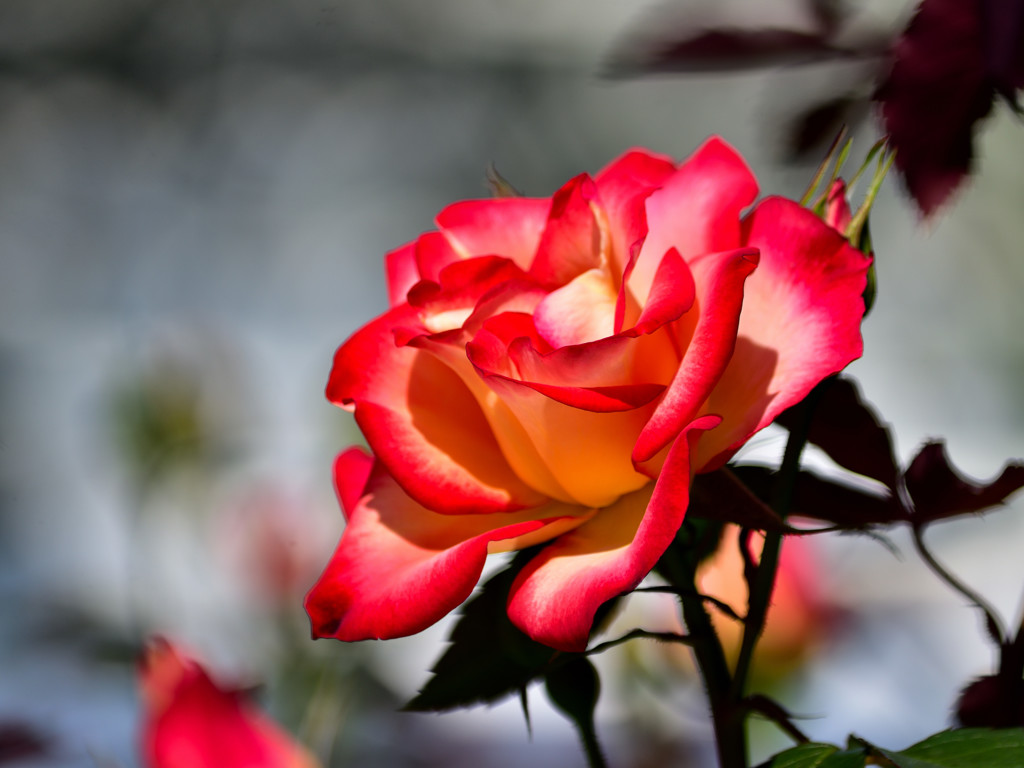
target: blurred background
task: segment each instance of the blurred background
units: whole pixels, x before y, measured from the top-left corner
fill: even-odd
[[[800,196],[823,152],[794,160],[788,142],[795,117],[829,96],[871,87],[871,61],[828,62],[723,73],[606,77],[618,52],[661,24],[774,25],[801,29],[810,23],[798,2],[689,2],[401,0],[4,0],[0,12],[0,762],[14,766],[137,766],[140,711],[133,664],[137,638],[156,632],[189,644],[218,679],[259,687],[261,704],[327,765],[464,766],[584,765],[573,731],[531,690],[532,739],[516,703],[438,716],[399,713],[443,648],[446,626],[389,644],[311,643],[300,600],[337,542],[343,524],[329,481],[334,453],[359,438],[348,415],[326,404],[322,393],[335,346],[385,306],[383,254],[430,228],[433,215],[452,200],[485,196],[484,169],[490,164],[525,194],[547,196],[580,171],[594,172],[632,145],[684,158],[710,134],[721,134],[746,157],[766,192]],[[927,437],[946,437],[955,464],[982,479],[1024,452],[1024,249],[1024,158],[1021,127],[1003,108],[983,126],[975,177],[941,217],[922,225],[893,175],[871,217],[879,281],[878,302],[864,326],[866,353],[850,370],[894,429],[905,461]],[[901,558],[869,538],[817,537],[807,546],[818,599],[827,605],[828,631],[812,631],[769,685],[814,739],[843,741],[849,732],[898,749],[946,726],[957,692],[970,677],[992,672],[993,655],[977,615],[922,568],[901,530],[892,532]],[[711,742],[699,686],[681,658],[635,643],[602,658],[605,686],[598,714],[605,745],[616,766],[710,764]],[[936,527],[929,535],[938,556],[989,598],[1015,627],[1024,577],[1020,499],[1001,511]],[[854,30],[899,30],[911,7],[887,1],[857,3]],[[673,627],[672,605],[638,595],[628,615],[653,629]],[[856,128],[855,159],[877,138],[877,123],[869,114]],[[788,742],[759,727],[756,752],[763,757]],[[754,449],[780,453],[783,438],[768,432]]]

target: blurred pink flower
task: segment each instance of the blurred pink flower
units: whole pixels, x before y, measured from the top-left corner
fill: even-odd
[[[818,647],[826,637],[838,614],[836,608],[828,603],[820,586],[821,570],[814,554],[811,542],[808,538],[789,536],[783,542],[776,580],[764,632],[758,644],[755,659],[758,673],[770,677],[779,677],[789,672]],[[748,591],[743,572],[744,566],[739,547],[739,527],[731,525],[726,527],[717,553],[698,570],[698,587],[701,592],[724,601],[742,615],[746,609]],[[716,611],[712,611],[715,627],[730,659],[736,659],[742,640],[742,624]],[[750,543],[754,556],[759,557],[762,540],[754,533]]]
[[[166,640],[158,638],[149,642],[139,668],[139,682],[143,711],[141,734],[142,762],[148,768],[318,768],[317,761],[273,722],[248,702],[240,692],[221,687],[211,679],[203,667]]]

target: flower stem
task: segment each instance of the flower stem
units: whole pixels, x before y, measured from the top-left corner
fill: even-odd
[[[774,588],[782,542],[782,534],[776,531],[766,531],[763,548],[756,568],[748,584],[749,591],[748,606],[741,647],[731,682],[730,700],[737,703],[743,701],[755,649],[764,628],[771,596]],[[804,399],[802,418],[790,433],[776,482],[772,507],[781,520],[785,520],[791,508],[795,484],[799,471],[801,454],[807,442],[814,411],[824,389],[831,384],[832,379],[825,379]]]
[[[586,656],[595,655],[635,639],[651,639],[660,642],[669,642],[690,645],[692,641],[688,636],[672,632],[653,632],[640,629],[635,629],[618,638],[598,644],[586,651]]]
[[[609,768],[598,742],[595,732],[591,729],[581,727],[577,729],[586,755],[588,768]]]
[[[944,582],[954,590],[963,596],[974,606],[981,610],[985,617],[986,628],[991,636],[1001,647],[1007,643],[1008,639],[997,612],[991,604],[979,593],[968,586],[937,561],[923,541],[923,526],[914,525],[912,528],[913,540],[918,553],[927,566]]]
[[[725,655],[704,603],[698,598],[680,595],[683,616],[693,642],[693,649],[708,695],[720,768],[747,768],[746,734],[743,717],[731,695],[732,681]]]
[[[671,546],[660,564],[661,573],[673,587],[679,599],[691,646],[708,696],[720,768],[747,768],[746,737],[741,713],[730,696],[732,680],[722,645],[715,631],[703,597],[695,588],[697,560],[691,547],[677,539]]]

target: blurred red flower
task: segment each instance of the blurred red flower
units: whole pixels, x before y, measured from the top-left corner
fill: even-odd
[[[142,763],[149,768],[317,768],[317,761],[273,722],[249,703],[239,691],[223,688],[213,681],[202,666],[166,640],[157,638],[148,644],[139,668],[139,687],[144,711],[141,733]]]

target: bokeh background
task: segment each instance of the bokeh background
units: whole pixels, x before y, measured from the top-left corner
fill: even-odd
[[[818,159],[793,161],[785,150],[793,117],[819,99],[855,88],[869,93],[872,62],[850,61],[715,74],[605,77],[615,53],[671,19],[681,35],[703,23],[807,27],[799,2],[618,3],[611,0],[519,0],[515,2],[378,0],[5,0],[0,6],[0,724],[7,765],[137,767],[138,704],[132,659],[138,638],[155,631],[189,644],[220,678],[260,687],[262,705],[332,765],[457,766],[584,765],[571,729],[532,690],[533,734],[529,737],[516,703],[440,716],[399,713],[443,647],[444,625],[410,640],[350,646],[310,641],[299,603],[343,528],[329,482],[332,456],[358,437],[349,416],[325,403],[322,392],[335,346],[385,306],[382,255],[430,227],[433,214],[453,200],[487,195],[483,172],[490,163],[524,193],[547,196],[581,170],[593,172],[632,145],[684,158],[710,134],[721,134],[746,156],[766,192],[800,195]],[[983,125],[975,177],[941,217],[922,224],[894,178],[888,181],[872,215],[880,297],[864,327],[866,354],[849,370],[895,430],[904,460],[928,437],[947,437],[953,460],[968,474],[985,479],[1024,450],[1024,217],[1022,126],[1003,109]],[[994,663],[977,615],[922,568],[901,530],[891,533],[901,558],[869,538],[816,538],[817,584],[841,618],[829,637],[774,689],[814,739],[842,741],[849,732],[900,749],[947,725],[958,688]],[[697,682],[665,654],[637,645],[603,658],[602,735],[615,766],[710,764],[710,735]],[[937,553],[1016,624],[1024,572],[1020,500],[982,518],[948,523],[930,533]],[[911,7],[887,2],[859,3],[853,33],[900,28]],[[674,620],[645,595],[635,613],[652,629]],[[878,137],[869,113],[855,129],[857,157]],[[758,728],[761,756],[787,743]],[[757,439],[756,450],[781,451],[780,436]],[[666,664],[679,678],[666,689]]]

